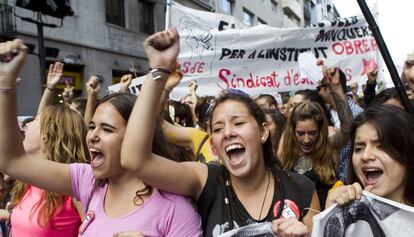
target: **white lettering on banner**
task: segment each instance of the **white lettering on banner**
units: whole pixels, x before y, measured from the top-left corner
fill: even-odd
[[[181,72],[184,76],[181,83],[172,92],[171,97],[177,99],[187,94],[187,86],[190,80],[195,80],[198,84],[197,95],[216,95],[223,89],[233,88],[242,90],[251,95],[256,95],[264,93],[273,94],[277,92],[304,89],[314,89],[317,84],[307,77],[301,79],[298,60],[300,53],[310,52],[317,58],[324,59],[326,66],[338,66],[345,72],[348,81],[357,82],[366,82],[368,66],[379,65],[380,56],[376,42],[372,36],[365,19],[354,17],[320,24],[304,28],[276,28],[265,25],[261,25],[249,28],[232,16],[191,9],[174,2],[171,7],[171,26],[176,27],[180,35],[180,52],[178,58]],[[378,68],[380,73],[382,68]]]
[[[319,237],[360,236],[375,236],[379,237],[392,236],[413,236],[414,230],[414,208],[380,197],[364,191],[361,200],[355,201],[349,205],[341,207],[335,205],[327,209],[323,212],[313,217],[313,223],[312,236]]]

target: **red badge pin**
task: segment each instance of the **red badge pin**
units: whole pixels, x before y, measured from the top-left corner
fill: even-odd
[[[293,218],[299,219],[300,215],[300,211],[298,206],[294,201],[287,199],[285,199],[284,202],[284,207],[280,218],[286,219]],[[281,201],[278,201],[274,206],[273,210],[274,218],[276,218],[277,217],[279,213],[279,209],[281,204]]]
[[[86,215],[84,220],[81,225],[79,229],[79,234],[82,234],[93,220],[94,218],[94,212],[90,210],[89,210]]]

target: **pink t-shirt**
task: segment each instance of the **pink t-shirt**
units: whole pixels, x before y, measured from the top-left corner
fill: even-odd
[[[124,216],[115,218],[108,217],[104,210],[104,201],[107,188],[107,184],[102,187],[97,187],[91,197],[94,183],[91,166],[87,164],[70,164],[72,187],[74,195],[80,200],[85,211],[89,199],[90,199],[88,210],[94,212],[94,217],[80,236],[90,236],[111,237],[116,233],[127,231],[140,231],[146,236],[202,236],[201,221],[199,216],[190,200],[181,196],[161,191],[154,189],[153,193],[142,206],[138,206],[136,210]]]
[[[50,223],[45,229],[38,225],[37,220],[39,212],[39,209],[33,209],[32,216],[30,216],[32,208],[39,201],[44,190],[38,188],[30,185],[27,191],[21,201],[13,210],[11,216],[12,236],[17,237],[73,237],[78,235],[79,226],[81,222],[80,217],[72,202],[72,197],[66,197],[64,203],[60,212],[50,220]]]

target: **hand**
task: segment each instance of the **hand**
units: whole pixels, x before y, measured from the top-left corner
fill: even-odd
[[[367,73],[368,79],[368,81],[366,82],[370,83],[374,83],[376,81],[378,74],[378,69],[375,67],[371,67]]]
[[[62,91],[62,96],[65,103],[67,104],[71,104],[73,100],[73,98],[74,92],[73,94],[74,87],[70,85],[70,84],[66,82],[66,88],[65,86],[63,93]]]
[[[325,208],[327,208],[333,204],[337,204],[341,206],[346,205],[352,202],[357,199],[361,199],[363,190],[360,184],[356,182],[357,183],[351,184],[353,185],[341,186],[336,188],[330,191],[327,197]],[[370,191],[372,189],[372,185],[368,185],[364,190],[366,191]]]
[[[327,84],[331,91],[337,91],[338,89],[342,89],[339,73],[339,68],[336,67],[332,68],[326,67],[324,66],[322,70],[323,70],[323,76],[324,76],[322,80]]]
[[[127,92],[130,90],[128,89],[131,83],[132,79],[132,74],[125,74],[127,75],[123,75],[120,80],[120,91],[123,92]]]
[[[181,80],[183,76],[179,69],[178,68],[177,63],[175,67],[173,70],[171,75],[169,75],[169,76],[166,83],[164,87],[166,90],[170,91],[178,85]]]
[[[144,237],[144,235],[140,232],[123,232],[115,234],[114,233],[114,237]]]
[[[175,27],[161,32],[156,33],[148,37],[144,42],[144,47],[149,63],[149,67],[154,68],[162,68],[170,71],[174,68],[179,51],[179,36]]]
[[[273,221],[272,224],[272,230],[277,236],[282,237],[303,237],[307,236],[309,231],[307,226],[301,222],[294,218],[289,218],[291,219],[278,219]]]
[[[198,85],[196,81],[193,80],[189,83],[188,88],[190,93],[193,92],[195,93],[198,87]]]
[[[16,88],[17,84],[16,79],[26,58],[28,49],[20,39],[16,39],[12,41],[8,41],[4,43],[0,43],[0,87],[5,88]]]
[[[91,76],[86,84],[87,91],[88,95],[98,95],[98,94],[100,90],[100,86],[99,81],[97,76],[93,75],[94,76]]]
[[[55,64],[50,64],[48,73],[47,78],[47,86],[53,88],[57,85],[59,81],[63,74],[63,72],[64,64],[60,62],[56,62]]]

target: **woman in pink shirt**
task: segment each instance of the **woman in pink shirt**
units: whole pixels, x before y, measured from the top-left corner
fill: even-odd
[[[10,205],[8,209],[11,210],[11,230],[12,236],[57,236],[68,237],[77,236],[79,227],[81,220],[80,216],[81,210],[80,203],[71,197],[43,190],[34,186],[24,183],[20,181],[16,181],[11,192],[12,197]],[[26,152],[53,161],[66,164],[77,162],[87,162],[87,158],[85,138],[87,131],[81,116],[66,106],[46,106],[34,120],[26,125],[25,139],[23,145]]]
[[[70,165],[39,158],[40,154],[31,154],[24,149],[21,140],[16,121],[16,79],[27,53],[27,48],[20,39],[0,44],[0,132],[0,171],[15,178],[52,192],[75,197],[81,202],[85,217],[79,229],[79,236],[93,236],[108,237],[121,232],[139,232],[145,236],[202,236],[200,217],[189,200],[181,196],[161,191],[149,186],[121,166],[121,148],[128,120],[135,101],[135,96],[128,94],[112,94],[99,101],[89,125],[86,141],[91,159],[91,164],[83,164],[75,163]],[[153,139],[153,152],[161,156],[178,159],[171,152],[158,124]],[[167,49],[161,56],[167,56],[172,53]]]

